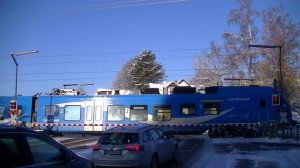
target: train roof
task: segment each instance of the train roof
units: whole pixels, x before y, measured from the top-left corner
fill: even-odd
[[[205,90],[205,94],[212,94],[216,93],[221,94],[229,94],[235,92],[251,93],[262,92],[273,92],[274,90],[274,88],[273,87],[263,86],[259,86],[254,85],[250,86],[222,86],[206,87]]]
[[[170,95],[189,94],[189,95],[194,94],[224,94],[228,95],[233,94],[246,94],[250,95],[259,93],[262,94],[269,93],[267,94],[275,93],[275,88],[268,86],[263,86],[252,85],[248,86],[215,86],[207,87],[200,91],[192,87],[175,87],[174,90],[173,94],[169,94]],[[138,94],[120,95],[117,94],[113,95],[96,95],[98,96],[90,95],[43,95],[38,97],[66,97],[70,97],[83,98],[83,99],[87,98],[102,97],[127,96],[138,95],[142,95],[142,94]],[[148,92],[143,94],[153,95],[162,95],[160,94],[159,94],[155,91],[151,92]],[[14,98],[11,96],[1,96],[1,98],[7,97],[5,98]],[[18,98],[23,97],[35,97],[33,96],[18,96]],[[167,94],[163,94],[166,95],[168,95]]]
[[[191,93],[191,90],[185,91],[181,89],[179,92],[171,94],[154,94],[156,93],[150,94],[144,94],[145,95],[143,96],[168,96],[195,95],[211,95],[215,94],[222,95],[248,95],[267,94],[271,94],[275,93],[275,89],[273,87],[263,86],[217,86],[215,87],[207,87],[204,89],[204,93],[198,92]],[[117,97],[138,96],[144,95],[140,94],[137,94],[133,95],[115,95],[97,96],[98,97]]]

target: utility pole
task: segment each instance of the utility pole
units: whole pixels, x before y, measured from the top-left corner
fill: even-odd
[[[278,48],[279,50],[279,61],[278,59],[279,72],[280,80],[279,78],[280,84],[280,86],[279,86],[281,94],[283,91],[283,82],[282,67],[282,46],[276,45],[260,45],[252,44],[254,45],[249,45],[249,47],[264,48]]]
[[[17,100],[17,95],[18,95],[17,91],[18,83],[18,65],[17,61],[15,57],[18,56],[31,54],[35,53],[39,53],[38,52],[37,50],[32,50],[34,51],[28,51],[16,53],[12,53],[10,54],[14,62],[16,67],[15,74],[15,90],[14,99]]]

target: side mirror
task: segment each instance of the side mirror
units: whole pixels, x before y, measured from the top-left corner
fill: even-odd
[[[169,136],[170,138],[174,138],[174,134],[173,133],[169,133]]]
[[[163,139],[169,139],[173,137],[172,134],[168,133],[164,133],[162,136]]]
[[[76,155],[73,154],[67,151],[62,148],[61,147],[60,151],[62,155],[63,160],[69,162],[75,161],[76,159]]]
[[[65,155],[66,160],[71,162],[76,160],[76,156],[70,153],[66,152]]]

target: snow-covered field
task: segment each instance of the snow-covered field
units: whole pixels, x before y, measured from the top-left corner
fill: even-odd
[[[299,124],[300,122],[300,117],[299,113],[295,112],[292,112],[292,119],[298,122]]]
[[[196,160],[191,167],[196,168],[200,167],[203,168],[238,168],[242,167],[257,168],[295,168],[300,167],[300,143],[299,141],[284,139],[254,138],[221,138],[219,139],[211,139],[207,140],[204,146],[205,149],[201,149],[201,152],[199,151],[200,156],[197,156],[201,159]]]

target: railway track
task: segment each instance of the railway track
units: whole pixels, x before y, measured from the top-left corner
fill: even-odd
[[[68,136],[57,137],[53,137],[55,140],[59,142],[65,146],[70,149],[74,149],[87,148],[93,146],[98,141],[99,137],[100,136],[87,136],[83,137],[78,135],[66,135]]]

